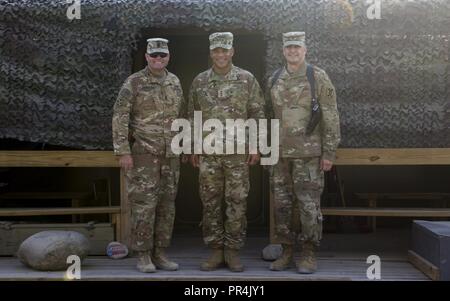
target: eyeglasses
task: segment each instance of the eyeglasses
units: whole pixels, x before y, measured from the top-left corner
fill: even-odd
[[[152,58],[156,58],[159,57],[163,58],[167,57],[168,54],[166,53],[153,53],[148,55]]]

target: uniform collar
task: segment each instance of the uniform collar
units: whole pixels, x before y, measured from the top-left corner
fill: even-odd
[[[157,77],[152,74],[147,66],[145,69],[145,74],[149,80],[151,82],[149,83],[154,83],[161,84],[161,79]],[[166,68],[164,69],[165,75],[164,83],[166,83],[169,78],[169,73],[167,69]]]
[[[210,68],[208,72],[208,82],[218,81],[227,80],[237,80],[239,79],[238,74],[238,69],[232,63],[230,71],[225,75],[220,75],[214,72],[213,68]]]
[[[299,71],[292,74],[289,73],[286,66],[283,67],[283,71],[281,75],[280,74],[280,78],[286,79],[287,78],[293,78],[302,77],[306,76],[307,62],[305,61],[303,65],[301,67]]]

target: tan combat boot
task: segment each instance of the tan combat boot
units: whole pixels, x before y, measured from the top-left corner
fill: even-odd
[[[317,265],[316,252],[315,250],[316,248],[314,244],[310,242],[304,242],[302,245],[302,249],[300,253],[300,258],[298,262],[297,269],[298,273],[305,274],[311,274],[317,271]]]
[[[223,248],[212,248],[212,253],[208,260],[202,263],[200,269],[204,271],[211,271],[215,270],[220,267],[224,264],[224,253]]]
[[[153,263],[152,262],[149,252],[139,252],[138,256],[137,268],[140,272],[147,273],[152,273],[156,271],[156,269]]]
[[[286,244],[282,244],[282,253],[280,257],[270,265],[270,270],[275,271],[280,271],[284,270],[289,267],[293,260],[293,246],[291,245]]]
[[[178,270],[178,264],[168,259],[165,253],[165,249],[163,248],[155,248],[152,259],[153,259],[153,262],[156,267],[157,268],[162,270],[173,271]]]
[[[242,263],[240,261],[239,254],[239,250],[232,249],[228,248],[225,248],[225,252],[224,257],[225,255],[225,261],[229,268],[232,272],[242,272],[244,271],[244,267]]]

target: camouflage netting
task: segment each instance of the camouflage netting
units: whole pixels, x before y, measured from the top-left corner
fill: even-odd
[[[266,76],[280,65],[281,32],[304,29],[307,33],[308,61],[327,70],[337,89],[343,139],[340,147],[450,147],[449,60],[450,1],[444,0],[383,0],[381,6],[381,19],[370,20],[367,16],[368,3],[362,0],[310,1],[280,1],[254,0],[218,1],[166,0],[162,1],[126,0],[81,0],[81,20],[70,20],[65,16],[69,4],[65,1],[21,0],[0,0],[0,138],[10,138],[90,149],[111,149],[111,118],[113,104],[122,82],[131,72],[133,51],[137,46],[142,30],[154,28],[203,28],[206,34],[215,30],[232,31],[242,29],[263,34],[267,43],[266,56]]]

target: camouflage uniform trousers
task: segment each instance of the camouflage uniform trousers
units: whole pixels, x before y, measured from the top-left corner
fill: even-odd
[[[246,235],[247,219],[246,221],[247,198],[249,190],[249,168],[247,164],[245,155],[226,155],[222,156],[200,156],[200,171],[199,175],[200,191],[200,196],[203,206],[203,214],[202,225],[204,240],[205,244],[212,248],[219,248],[226,247],[238,250],[243,247]]]
[[[133,169],[127,172],[128,196],[131,207],[131,216],[132,238],[131,248],[135,251],[150,251],[155,247],[167,248],[170,244],[175,216],[175,201],[179,176],[179,158],[168,158],[146,154],[140,154],[138,155],[133,155],[134,165]]]
[[[320,208],[320,198],[323,191],[324,183],[324,173],[320,169],[320,157],[312,157],[299,159],[281,158],[273,168],[272,179],[272,190],[274,203],[275,235],[277,242],[284,244],[294,244],[296,239],[300,242],[309,241],[318,246],[322,237],[322,222],[323,218]]]

